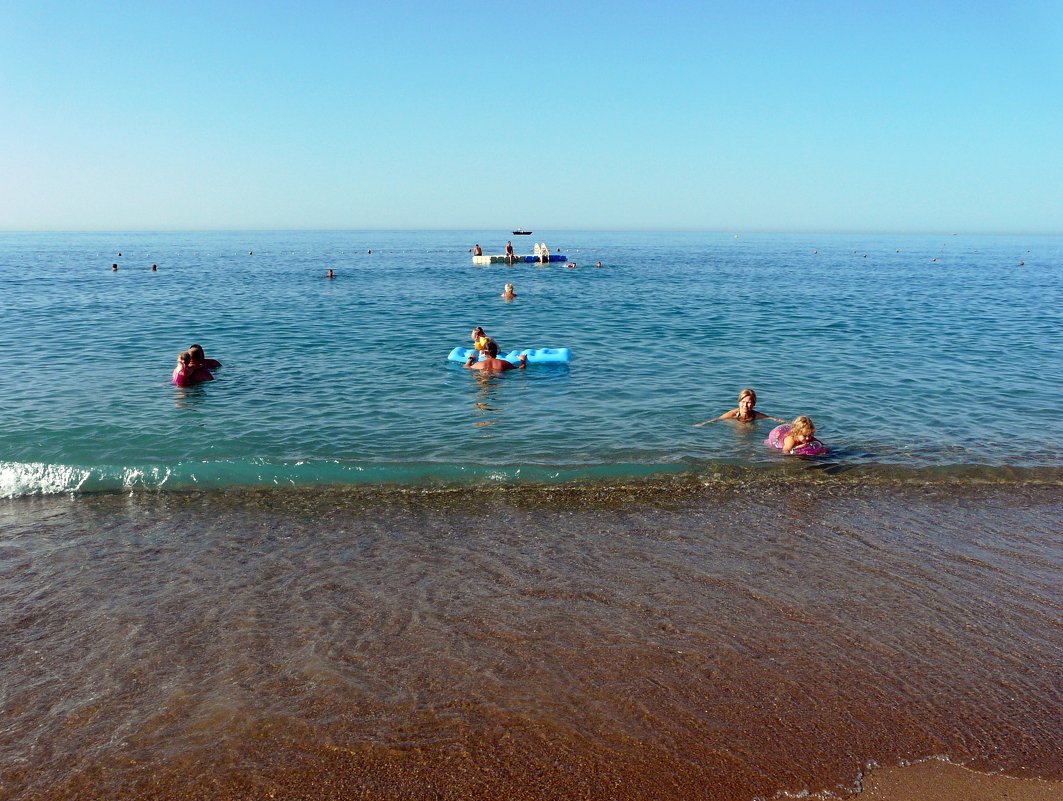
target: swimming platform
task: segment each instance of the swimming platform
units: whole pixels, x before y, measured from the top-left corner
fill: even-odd
[[[486,266],[491,264],[506,263],[506,256],[503,254],[492,254],[488,255],[473,256],[472,261],[473,265],[480,266]],[[540,257],[535,255],[515,255],[513,258],[513,263],[540,263]],[[568,262],[567,256],[559,254],[551,254],[549,257],[549,262]]]

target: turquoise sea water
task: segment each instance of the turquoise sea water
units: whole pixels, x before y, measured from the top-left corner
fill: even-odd
[[[986,771],[1063,778],[1059,707],[1063,444],[1063,238],[806,236],[536,231],[579,266],[472,267],[470,245],[500,251],[505,231],[319,233],[0,234],[0,499],[0,797],[23,801],[105,798],[404,798],[764,799],[850,791],[866,768],[939,756]],[[747,384],[772,416],[812,415],[832,453],[823,460],[785,458],[762,444],[772,424],[693,426],[732,407]],[[445,360],[479,323],[505,347],[570,346],[573,363],[485,377]],[[224,364],[210,384],[182,390],[168,383],[177,353],[196,341]],[[506,281],[516,284],[515,302],[498,297]]]
[[[488,253],[502,251],[507,231],[357,232],[0,233],[0,384],[6,423],[0,437],[0,497],[116,489],[339,483],[533,482],[675,473],[710,476],[726,469],[804,471],[812,465],[781,457],[762,445],[770,424],[692,426],[733,407],[742,386],[758,390],[758,409],[778,417],[811,416],[833,453],[818,465],[855,470],[1005,471],[1063,466],[1063,237],[797,235],[543,231],[514,242],[521,253],[543,240],[579,266],[473,267],[468,249],[478,241]],[[541,367],[486,378],[445,360],[479,324],[505,348],[566,346],[575,354],[569,368]],[[184,390],[168,384],[177,353],[194,341],[224,364],[212,383]],[[506,281],[516,284],[516,301],[498,297]]]

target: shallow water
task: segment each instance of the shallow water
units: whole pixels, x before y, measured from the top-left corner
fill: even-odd
[[[0,797],[13,798],[501,798],[771,798],[776,792],[852,788],[866,765],[939,755],[989,770],[1063,778],[1060,677],[1063,673],[1061,491],[1058,483],[896,482],[835,477],[774,478],[758,474],[709,487],[683,478],[639,482],[422,491],[398,488],[275,489],[23,499],[0,503],[0,692],[6,716],[0,736]]]
[[[755,386],[763,410],[781,418],[810,414],[841,465],[1058,467],[1063,464],[1063,332],[1063,239],[1056,237],[807,236],[597,232],[536,232],[580,266],[473,268],[467,249],[477,240],[490,252],[492,235],[481,231],[382,232],[0,234],[0,386],[10,421],[0,434],[0,496],[131,488],[402,482],[540,481],[675,471],[711,472],[718,464],[773,465],[780,459],[761,445],[768,426],[691,426],[734,406],[739,388]],[[505,347],[569,346],[575,355],[570,368],[538,368],[494,378],[473,375],[444,359],[480,323]],[[214,383],[182,391],[167,384],[177,352],[195,340],[224,363]],[[516,283],[519,298],[508,303],[497,296],[506,281]]]

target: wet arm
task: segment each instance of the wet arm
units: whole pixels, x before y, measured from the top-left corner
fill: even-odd
[[[724,413],[716,418],[713,418],[694,425],[696,427],[701,427],[708,424],[736,417],[738,413],[737,408]]]

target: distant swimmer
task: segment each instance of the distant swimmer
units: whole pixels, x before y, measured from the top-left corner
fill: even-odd
[[[117,263],[113,263],[112,266],[112,271],[118,271],[118,265]]]
[[[199,368],[205,368],[214,369],[219,368],[223,365],[217,360],[212,358],[206,358],[203,347],[198,344],[192,344],[189,348],[188,352],[191,358],[193,366]]]
[[[152,264],[151,267],[151,271],[153,271],[157,272],[157,264]]]
[[[578,266],[574,263],[567,263],[566,268],[570,269],[574,269]]]
[[[505,284],[503,294],[502,292],[500,296],[505,299],[509,300],[517,297],[517,296],[514,290],[514,285],[510,283]]]
[[[213,375],[206,368],[198,367],[193,364],[191,354],[186,350],[177,356],[177,364],[172,375],[172,383],[182,387],[213,380]]]
[[[1020,261],[1018,264],[1020,267],[1025,265],[1025,263],[1024,261]]]
[[[370,248],[368,251],[369,256],[370,255],[372,254],[372,250]]]
[[[253,252],[251,251],[249,251],[248,255],[251,256],[253,256]]]
[[[333,279],[335,277],[333,269],[329,268],[327,271],[326,277],[329,279]]]
[[[753,422],[759,419],[767,419],[782,423],[787,421],[753,410],[757,400],[755,391],[750,388],[743,388],[738,397],[738,407],[724,413],[718,417],[696,424],[695,427],[699,427],[722,420],[734,420],[738,422]]]
[[[474,246],[473,253],[474,256],[482,256],[483,252],[481,247],[477,242]]]
[[[597,270],[602,268],[602,262],[599,260],[596,265]]]
[[[522,353],[519,358],[519,365],[514,365],[509,361],[497,358],[498,348],[496,343],[492,341],[487,344],[487,357],[477,362],[477,357],[475,353],[469,355],[464,367],[468,369],[496,372],[526,368],[527,356]]]

